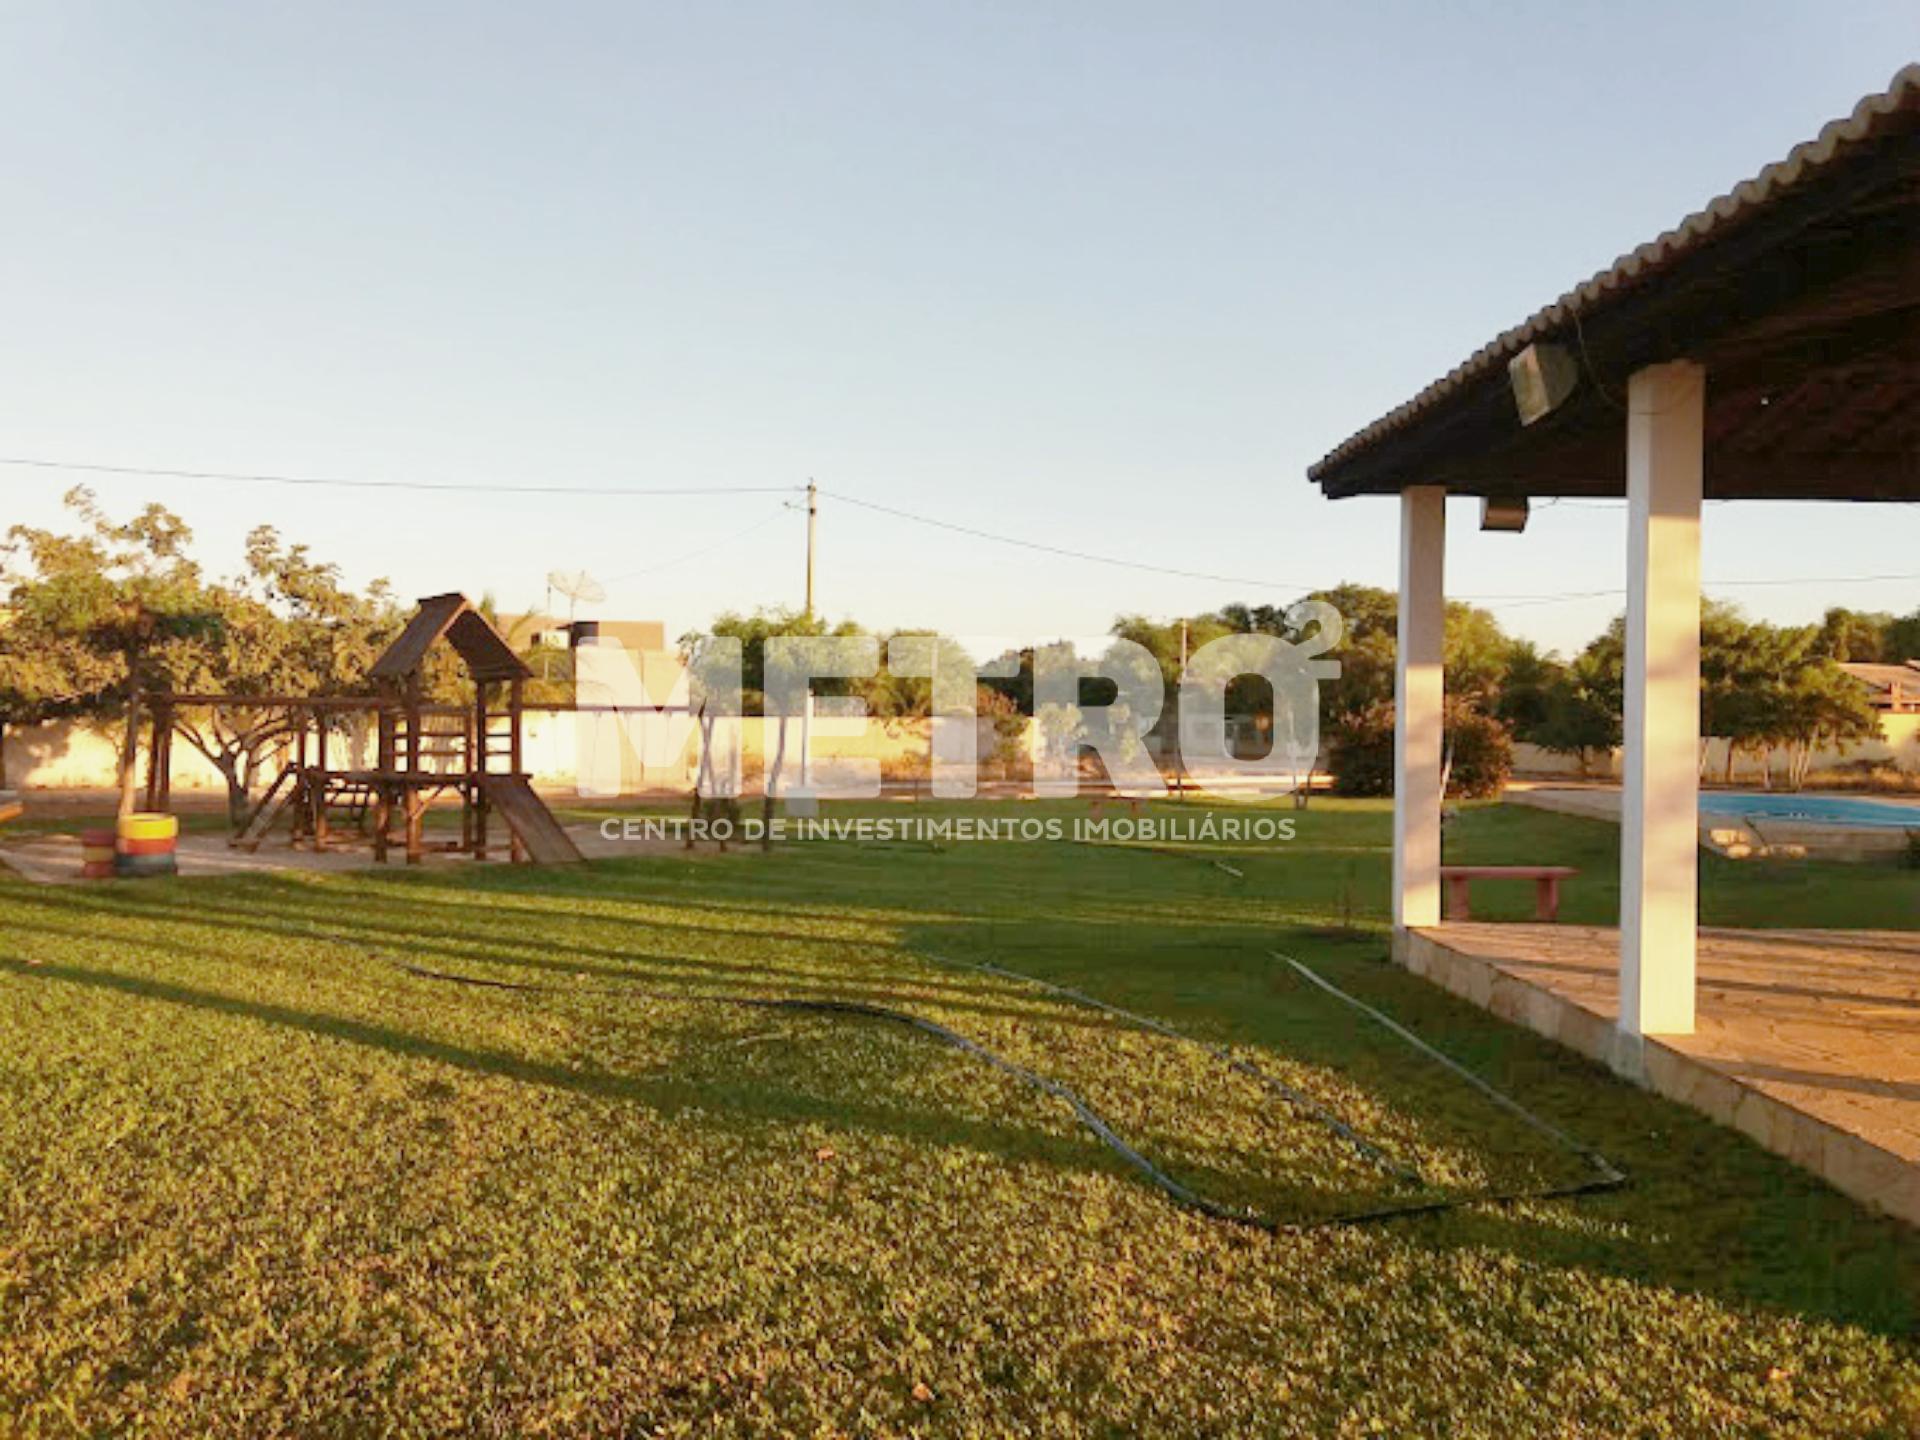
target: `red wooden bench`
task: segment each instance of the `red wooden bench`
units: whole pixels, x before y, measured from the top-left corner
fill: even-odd
[[[1469,895],[1470,883],[1476,879],[1532,879],[1536,885],[1536,920],[1549,923],[1557,920],[1560,881],[1579,873],[1572,866],[1442,865],[1440,875],[1446,887],[1445,919],[1466,920],[1471,918]]]

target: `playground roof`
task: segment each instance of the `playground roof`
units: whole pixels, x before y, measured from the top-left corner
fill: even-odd
[[[462,593],[452,593],[423,598],[403,631],[374,663],[369,673],[374,679],[402,679],[416,672],[433,643],[445,637],[476,681],[488,682],[530,677],[531,671],[499,633]]]

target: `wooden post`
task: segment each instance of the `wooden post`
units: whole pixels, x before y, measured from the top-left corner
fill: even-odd
[[[474,860],[486,860],[486,752],[488,745],[486,706],[486,681],[474,679],[474,746],[472,750],[472,776],[467,791],[467,805],[472,811]]]
[[[314,755],[308,780],[312,816],[313,844],[316,851],[327,849],[330,839],[328,810],[330,779],[327,745],[328,738],[325,719],[319,711],[308,712],[302,709],[300,723],[301,755],[305,757],[308,720],[312,721],[314,733]]]
[[[373,847],[375,860],[383,864],[387,859],[392,813],[393,773],[396,767],[395,711],[390,704],[383,704],[377,715],[376,769],[373,790]]]
[[[462,718],[463,738],[461,801],[461,852],[471,854],[473,850],[474,803],[478,784],[477,777],[480,762],[476,749],[476,729],[474,712],[470,710]]]
[[[515,676],[509,683],[509,770],[515,778],[522,777],[523,766],[522,745],[522,731],[524,691],[522,678]],[[513,863],[524,863],[527,858],[524,845],[516,832],[512,837],[511,858]]]
[[[405,822],[406,863],[413,866],[422,862],[423,854],[424,791],[418,788],[422,742],[421,686],[419,674],[416,670],[406,681],[407,761],[406,768],[407,774],[401,790]]]

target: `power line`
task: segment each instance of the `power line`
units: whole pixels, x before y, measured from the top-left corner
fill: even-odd
[[[508,495],[595,496],[623,498],[726,496],[748,494],[801,494],[809,487],[800,485],[676,487],[487,484],[232,472],[0,456],[0,466],[107,475],[324,488]],[[1122,569],[1212,583],[1305,594],[1328,588],[1198,571],[1096,553],[978,528],[822,488],[818,493],[853,506],[932,528],[1036,552]],[[1458,595],[1451,598],[1507,609],[1624,596],[1625,586],[1556,593]],[[1793,585],[1841,585],[1920,581],[1920,574],[1889,574],[1868,576],[1756,577],[1703,582],[1709,588]],[[630,579],[710,554],[764,527],[778,517],[778,510],[749,527],[701,549],[614,579]],[[1556,503],[1610,504],[1605,501],[1562,501]]]
[[[1331,588],[1295,585],[1192,571],[1092,553],[976,528],[824,489],[819,493],[832,499],[927,526],[1021,548],[1117,567],[1200,580],[1261,588],[1293,590],[1303,595]],[[1704,581],[1707,588],[1757,586],[1877,583],[1920,580],[1920,573],[1865,576],[1792,577],[1762,577]],[[1467,594],[1448,597],[1457,600],[1494,603],[1508,607],[1577,601],[1625,595],[1626,586],[1581,591],[1533,594]]]
[[[1191,579],[1263,589],[1287,590],[1302,594],[1310,593],[1315,587],[1270,580],[1260,580],[1195,571],[1098,554],[984,530],[861,499],[836,491],[821,489],[820,494],[831,499],[926,526],[1042,553],[1120,568]]]
[[[1920,581],[1920,573],[1858,576],[1757,577],[1701,580],[1702,590],[1793,585],[1839,585],[1912,582]],[[1501,608],[1507,608],[1621,596],[1627,593],[1626,586],[1586,591],[1537,594],[1498,595],[1459,595],[1451,598],[1491,604]]]
[[[188,479],[304,487],[532,495],[591,495],[619,497],[689,496],[794,493],[805,487],[794,486],[642,487],[513,484],[491,485],[468,482],[439,482],[210,471],[102,464],[20,457],[0,457],[0,466],[135,477]]]
[[[616,583],[647,575],[691,561],[716,552],[750,536],[780,518],[789,507],[784,504],[745,528],[701,548],[684,553],[672,559],[634,571],[608,577],[608,583]]]

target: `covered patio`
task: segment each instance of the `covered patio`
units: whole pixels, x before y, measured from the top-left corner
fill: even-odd
[[[1644,1036],[1639,1054],[1648,1087],[1730,1124],[1870,1206],[1920,1225],[1920,932],[1707,929],[1698,933],[1695,1023],[1690,1033]],[[1619,932],[1595,927],[1449,922],[1411,932],[1400,956],[1409,969],[1494,1012],[1603,1063],[1611,1056],[1618,1018]]]
[[[1920,943],[1850,932],[1699,935],[1698,918],[1700,516],[1703,500],[1897,502],[1920,500],[1920,66],[1910,66],[1820,135],[1503,334],[1419,394],[1341,444],[1308,472],[1329,498],[1397,495],[1401,515],[1392,901],[1397,959],[1484,1003],[1497,1004],[1632,1078],[1729,1120],[1863,1200],[1920,1222],[1920,1073],[1894,1073],[1920,1045]],[[1479,498],[1483,528],[1522,530],[1531,499],[1616,496],[1627,504],[1624,754],[1621,806],[1621,907],[1618,930],[1442,924],[1443,644],[1446,505],[1449,495]],[[1780,1006],[1817,1010],[1816,1028],[1848,1058],[1834,1066],[1798,1062]],[[1852,1138],[1814,1145],[1819,1125]],[[1780,1106],[1808,1123],[1775,1121]]]

